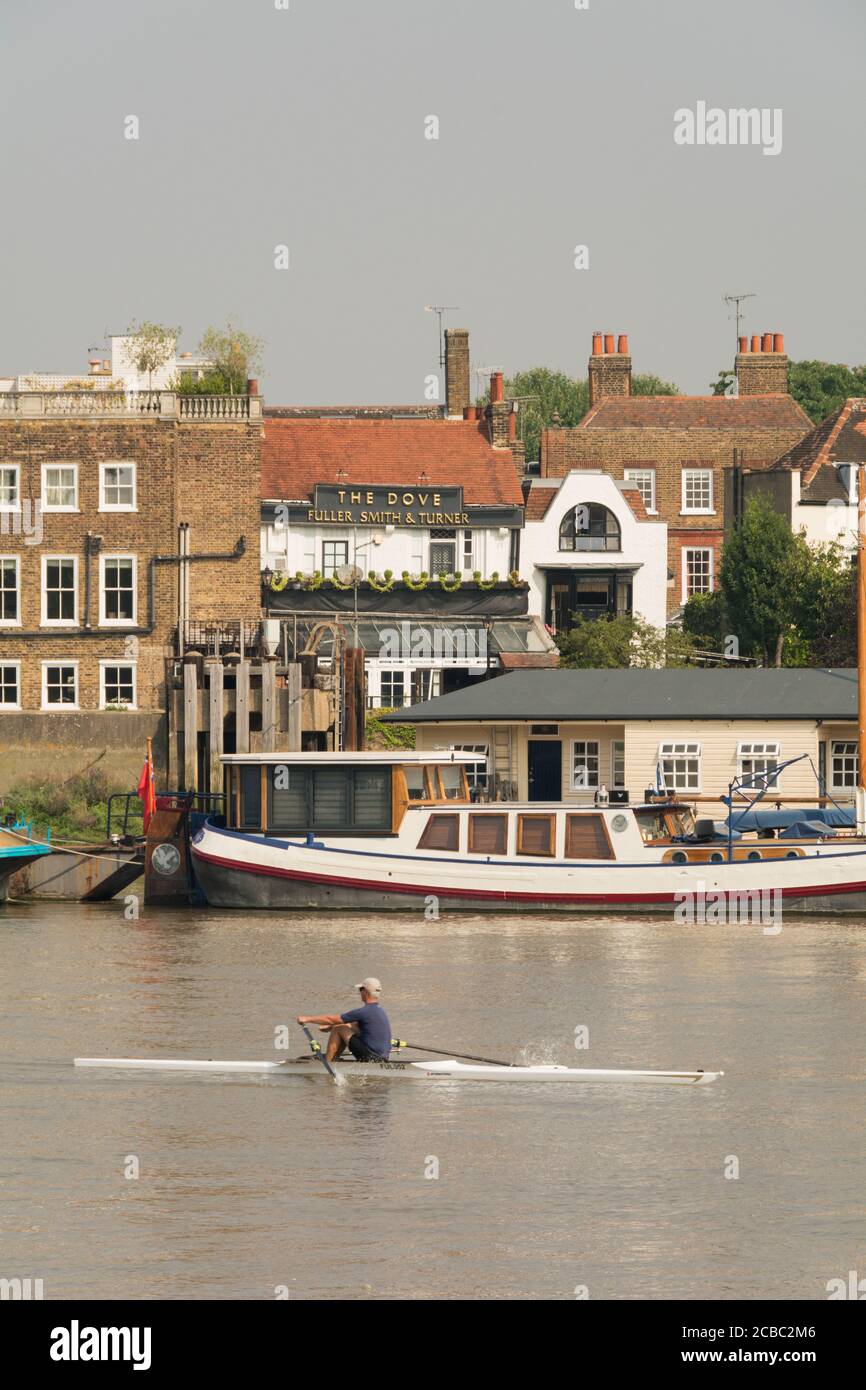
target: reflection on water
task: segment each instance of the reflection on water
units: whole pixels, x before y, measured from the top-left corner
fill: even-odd
[[[653,919],[350,918],[154,912],[127,923],[120,906],[9,906],[1,909],[3,1127],[0,1155],[1,1276],[42,1277],[47,1298],[269,1298],[284,1284],[295,1298],[570,1298],[582,1283],[594,1298],[823,1298],[827,1281],[862,1263],[862,1105],[866,935],[861,920],[796,920],[774,938],[749,925],[690,927]],[[324,1077],[76,1072],[73,1055],[271,1058],[282,1025],[303,1045],[295,1014],[352,1007],[354,982],[371,973],[383,978],[391,1023],[400,1037],[503,1059],[599,1066],[724,1068],[725,1079],[707,1088],[544,1087],[369,1080],[337,1088]],[[588,1029],[589,1049],[575,1051],[575,1029]],[[738,1180],[723,1177],[730,1155],[740,1162]],[[123,1176],[130,1154],[138,1158],[140,1177]]]

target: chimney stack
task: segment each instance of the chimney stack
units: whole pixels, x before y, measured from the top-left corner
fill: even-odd
[[[762,335],[752,335],[751,346],[747,337],[738,338],[738,351],[735,362],[739,396],[772,395],[788,394],[788,358],[784,350],[784,334],[766,332]]]
[[[592,334],[592,354],[589,360],[588,370],[591,407],[605,397],[631,396],[632,361],[629,352],[628,335],[620,334],[617,341],[614,334],[602,334],[597,331]],[[616,352],[614,346],[616,340]]]
[[[490,383],[490,405],[488,409],[488,415],[490,422],[490,438],[493,448],[500,448],[507,447],[509,443],[508,420],[511,409],[510,403],[505,400],[503,375],[502,371],[496,371],[491,374]]]
[[[445,329],[444,335],[445,343],[446,412],[448,417],[462,417],[465,409],[471,402],[470,379],[469,336],[467,329]]]

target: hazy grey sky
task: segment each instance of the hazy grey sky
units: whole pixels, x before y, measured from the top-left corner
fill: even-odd
[[[721,295],[753,290],[744,331],[782,330],[792,357],[864,362],[864,95],[866,6],[859,0],[595,0],[582,12],[569,0],[291,0],[287,12],[268,0],[0,0],[5,181],[0,373],[82,369],[90,347],[137,317],[183,325],[182,346],[193,350],[204,327],[233,316],[267,343],[262,388],[270,403],[409,402],[423,399],[424,377],[438,369],[436,323],[425,303],[458,305],[446,321],[469,329],[472,361],[513,370],[541,363],[584,376],[592,329],[629,334],[636,371],[655,371],[697,394],[732,360],[734,331]],[[783,149],[776,158],[755,147],[676,147],[673,112],[701,100],[712,106],[783,109]],[[274,246],[289,246],[291,269],[274,270]],[[589,245],[590,269],[572,268],[577,244]],[[129,114],[141,122],[138,141],[123,138]],[[439,140],[424,139],[428,115],[439,117]]]

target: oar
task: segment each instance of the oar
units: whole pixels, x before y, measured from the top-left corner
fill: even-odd
[[[391,1047],[407,1048],[426,1052],[457,1059],[479,1062],[484,1064],[511,1067],[518,1065],[517,1063],[477,1056],[470,1054],[464,1054],[451,1050],[444,1050],[411,1043],[397,1039],[391,1039]]]
[[[312,1054],[319,1059],[335,1083],[339,1085],[343,1083],[344,1078],[338,1075],[338,1074],[322,1050],[321,1046],[311,1033],[306,1025],[300,1025],[308,1040]]]

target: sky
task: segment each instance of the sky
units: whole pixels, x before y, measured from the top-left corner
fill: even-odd
[[[858,0],[617,0],[550,0],[145,0],[43,0],[37,5],[0,0],[0,104],[6,136],[0,329],[0,374],[79,371],[135,318],[182,326],[181,349],[194,350],[205,327],[232,320],[265,342],[261,389],[269,404],[406,403],[423,402],[428,378],[439,373],[437,320],[427,304],[452,306],[444,323],[469,329],[472,367],[513,372],[539,364],[585,377],[593,330],[628,334],[636,372],[655,372],[689,394],[706,393],[720,369],[732,366],[736,326],[723,295],[750,292],[741,332],[783,331],[791,358],[864,363],[866,180],[863,176],[866,6]],[[780,153],[767,155],[759,144],[676,144],[674,112],[743,107],[782,113]],[[588,247],[588,267],[575,268],[577,246]]]

